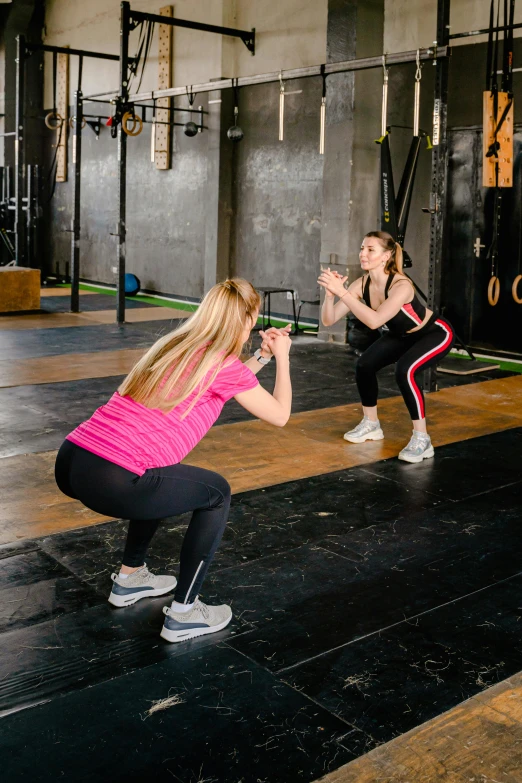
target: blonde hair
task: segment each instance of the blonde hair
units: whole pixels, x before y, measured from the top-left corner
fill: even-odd
[[[245,328],[253,328],[254,318],[260,306],[260,296],[250,283],[240,278],[232,278],[216,285],[207,293],[197,310],[176,329],[158,340],[135,365],[118,389],[120,395],[127,396],[149,408],[158,408],[167,413],[197,389],[197,393],[183,416],[188,413],[207,389],[230,357],[240,355],[243,343],[242,337]]]
[[[393,238],[389,233],[381,231],[373,231],[364,235],[368,238],[372,237],[379,239],[385,250],[390,252],[391,255],[385,266],[385,272],[403,274],[403,254],[402,247]]]

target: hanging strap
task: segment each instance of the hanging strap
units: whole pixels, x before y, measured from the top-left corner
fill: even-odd
[[[503,61],[502,86],[502,90],[512,94],[513,84],[513,32],[515,0],[510,0],[509,17],[507,11],[507,0],[505,0],[504,9],[504,38]]]
[[[232,78],[232,86],[234,98],[234,124],[237,125],[237,121],[239,110],[239,93],[238,78]]]
[[[322,99],[326,99],[326,79],[325,68],[325,64],[322,64],[321,67],[322,87]]]
[[[186,88],[186,93],[188,98],[189,104],[189,105],[192,109],[195,99],[196,95],[197,94],[192,91],[192,84],[190,87],[190,92],[188,85]]]
[[[79,55],[78,70],[78,82],[77,91],[80,92],[82,87],[82,82],[83,60],[83,55]]]
[[[487,54],[486,77],[486,90],[491,90],[492,86],[492,65],[493,43],[494,12],[494,0],[491,0],[490,7],[490,14],[488,35]]]
[[[413,132],[414,137],[419,137],[420,110],[420,91],[422,74],[420,60],[420,51],[418,48],[416,55],[415,91],[414,92],[414,109]]]
[[[386,136],[387,130],[387,116],[388,94],[388,84],[389,70],[386,65],[386,54],[383,54],[382,60],[383,68],[383,82],[382,105],[381,128],[381,137]]]
[[[57,112],[56,98],[57,80],[57,52],[53,52],[53,115],[56,116]]]

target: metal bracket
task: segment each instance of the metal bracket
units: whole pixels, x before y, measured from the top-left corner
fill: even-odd
[[[96,136],[97,141],[98,139],[100,134],[101,126],[101,120],[99,119],[95,121],[91,120],[86,120],[88,126],[92,129]]]
[[[253,27],[250,34],[245,34],[241,36],[241,39],[245,45],[252,55],[255,55],[255,39],[256,31]]]
[[[251,53],[255,55],[255,27],[248,31],[238,29],[195,22],[188,20],[169,17],[133,10],[129,8],[129,14],[127,26],[127,31],[133,31],[141,22],[148,21],[160,24],[165,24],[229,36],[240,38]]]

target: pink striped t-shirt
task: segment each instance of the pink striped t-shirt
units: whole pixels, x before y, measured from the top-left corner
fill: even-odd
[[[235,358],[219,371],[215,379],[185,418],[180,418],[198,392],[195,391],[168,413],[153,408],[149,408],[127,396],[122,397],[117,391],[107,403],[96,410],[92,417],[78,426],[66,439],[87,450],[136,474],[142,475],[147,469],[177,464],[186,456],[205,435],[217,419],[226,401],[239,393],[255,388],[259,383],[254,373],[238,359]]]

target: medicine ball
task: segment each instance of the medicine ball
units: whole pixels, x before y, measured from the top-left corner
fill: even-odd
[[[372,330],[355,317],[351,312],[348,316],[348,326],[347,339],[349,344],[356,352],[361,353],[363,352],[379,338],[380,334],[378,330]]]
[[[140,290],[140,281],[134,274],[130,273],[126,273],[124,283],[125,296],[133,296],[137,294]]]

